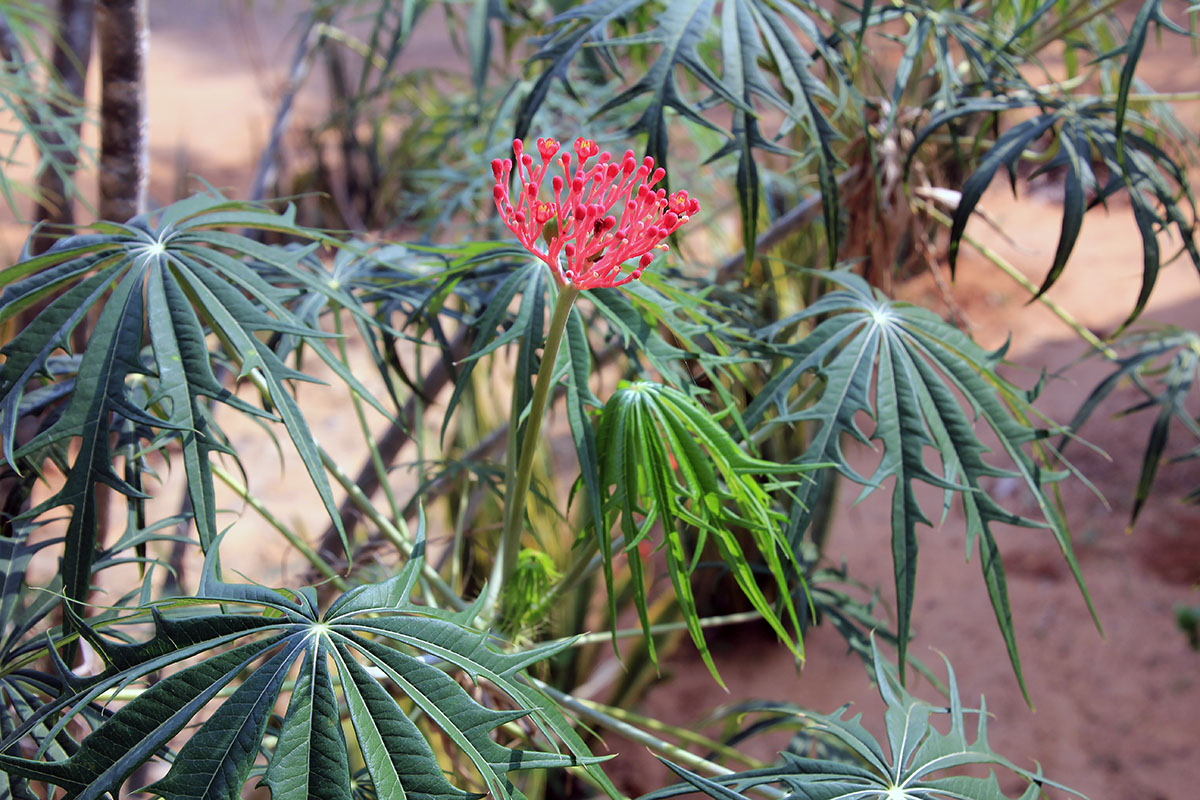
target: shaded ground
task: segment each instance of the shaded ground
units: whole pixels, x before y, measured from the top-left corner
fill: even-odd
[[[1064,485],[1064,496],[1080,562],[1107,636],[1099,636],[1050,536],[1025,530],[1005,531],[1001,539],[1026,677],[1037,712],[1027,709],[1013,678],[975,562],[964,564],[961,520],[956,510],[938,530],[922,530],[913,652],[937,668],[937,650],[951,659],[966,697],[987,693],[994,748],[1025,767],[1039,759],[1047,775],[1098,799],[1172,800],[1193,796],[1200,770],[1194,751],[1200,716],[1200,655],[1189,650],[1171,619],[1174,605],[1200,602],[1200,510],[1179,505],[1175,498],[1200,482],[1194,462],[1167,471],[1132,535],[1124,532],[1148,421],[1140,416],[1113,422],[1108,415],[1132,399],[1128,393],[1111,400],[1084,433],[1113,458],[1109,460],[1083,448],[1074,451],[1075,461],[1110,501],[1108,509],[1076,481]],[[242,196],[270,123],[275,92],[290,54],[288,9],[228,17],[217,4],[153,2],[150,93],[156,198],[168,202],[177,192],[180,165]],[[716,641],[716,658],[731,693],[721,693],[689,650],[681,651],[664,666],[669,679],[651,692],[639,710],[670,722],[693,725],[700,710],[744,698],[786,699],[825,712],[853,700],[872,730],[879,734],[878,702],[859,663],[830,630],[818,630],[807,640],[808,664],[798,676],[787,653],[747,631]],[[1014,381],[1028,386],[1043,365],[1053,372],[1075,362],[1084,349],[1063,325],[994,267],[965,250],[954,295],[982,345],[999,346],[1010,334]],[[1051,295],[1093,330],[1111,331],[1127,313],[1140,276],[1140,243],[1127,208],[1089,216],[1070,268]],[[999,225],[1021,239],[1015,247],[978,222],[971,229],[1037,282],[1052,256],[1060,215],[1052,193],[1036,192],[1019,202],[994,192],[983,203]],[[880,493],[839,513],[830,544],[830,558],[847,560],[854,578],[890,587],[887,495]],[[281,473],[276,457],[249,426],[235,443],[249,456],[255,491],[264,501],[302,521],[313,535],[324,526],[319,507],[294,464]],[[226,558],[256,564],[255,577],[273,584],[301,567],[248,512]],[[1188,265],[1167,267],[1145,319],[1194,325],[1200,317],[1200,281]],[[359,456],[342,392],[306,388],[316,435],[351,465]],[[1099,362],[1085,362],[1050,381],[1039,406],[1052,420],[1068,419],[1105,371]],[[1169,52],[1149,49],[1144,76],[1160,90],[1195,89],[1195,61],[1185,44],[1168,39]],[[612,772],[631,793],[662,786],[668,773],[639,747],[624,744]],[[904,297],[925,303],[940,302],[931,281],[918,280],[903,288]],[[297,110],[301,118],[318,106],[310,93]],[[1015,490],[1008,499],[1011,509],[1022,511],[1023,496]],[[767,758],[774,743],[761,743],[753,754]],[[1193,107],[1184,117],[1195,130],[1200,119]],[[939,499],[928,492],[921,497],[932,511]]]

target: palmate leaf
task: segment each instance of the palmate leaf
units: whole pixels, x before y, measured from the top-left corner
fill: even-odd
[[[746,361],[744,357],[730,356],[721,329],[729,326],[717,318],[724,306],[705,297],[713,287],[694,284],[679,287],[674,276],[670,281],[648,271],[640,280],[618,289],[591,289],[580,298],[584,326],[588,332],[622,348],[638,373],[668,375],[681,385],[694,380],[688,368],[697,366],[715,379],[717,371]],[[548,268],[522,248],[486,242],[466,248],[429,250],[452,258],[442,275],[446,287],[435,291],[429,303],[442,300],[451,292],[466,303],[473,334],[471,352],[459,365],[455,388],[447,409],[444,427],[466,391],[469,375],[481,358],[509,345],[530,341],[540,347],[546,309],[552,307],[553,281],[548,279]],[[525,373],[530,379],[536,371],[536,363]]]
[[[585,45],[597,45],[604,40],[608,27],[619,20],[623,20],[646,5],[646,0],[595,0],[557,15],[549,24],[561,26],[540,41],[540,49],[529,61],[547,61],[546,66],[522,101],[516,121],[516,137],[524,139],[530,131],[535,115],[544,102],[555,80],[561,81],[570,91],[568,71],[572,62]]]
[[[624,385],[606,402],[597,431],[601,484],[609,491],[605,501],[605,524],[595,529],[612,599],[612,564],[616,555],[608,530],[618,523],[633,580],[634,600],[652,657],[655,653],[650,635],[643,557],[638,547],[659,525],[670,578],[685,622],[700,655],[716,679],[720,680],[705,641],[690,580],[706,541],[711,540],[745,596],[791,650],[801,657],[800,626],[788,577],[798,575],[793,553],[780,534],[784,517],[772,507],[769,487],[754,476],[793,475],[816,467],[779,465],[753,458],[742,451],[728,432],[712,419],[711,412],[678,389],[645,381]],[[782,598],[783,611],[778,613],[759,586],[752,565],[758,556]],[[738,539],[737,530],[748,533],[757,553],[747,553]]]
[[[743,0],[722,4],[721,20],[722,83],[741,103],[733,109],[732,139],[708,160],[713,161],[735,151],[738,155],[736,182],[741,211],[746,264],[754,261],[759,199],[758,169],[754,159],[754,149],[786,154],[786,150],[766,140],[761,134],[755,104],[759,99],[787,113],[780,136],[799,125],[810,140],[816,163],[830,263],[835,259],[840,236],[839,190],[833,172],[838,163],[832,146],[840,137],[823,112],[823,106],[835,106],[838,100],[831,90],[810,72],[816,65],[793,31],[800,29],[818,44],[818,52],[835,65],[840,63],[832,51],[824,47],[822,38],[813,21],[794,5]],[[775,91],[761,66],[768,58],[778,75],[782,92]]]
[[[647,152],[661,166],[666,166],[668,134],[665,116],[668,107],[704,127],[714,128],[680,93],[675,73],[677,67],[684,67],[708,87],[736,105],[741,102],[723,86],[696,51],[712,21],[715,0],[687,0],[665,5],[655,17],[656,27],[648,32],[636,32],[622,41],[640,44],[653,43],[662,49],[638,83],[605,102],[597,111],[597,116],[648,94],[647,106],[629,132],[646,133]],[[595,0],[555,17],[548,25],[559,27],[545,39],[541,49],[530,61],[549,60],[550,65],[522,107],[517,124],[518,137],[528,132],[534,114],[555,76],[569,85],[567,71],[570,61],[585,43],[604,49],[611,45],[606,31],[613,20],[628,17],[653,6],[646,0],[616,3],[612,0]]]
[[[847,706],[828,716],[783,707],[808,734],[831,744],[851,759],[812,758],[785,751],[776,765],[707,779],[667,762],[684,783],[645,795],[641,800],[657,800],[697,791],[719,800],[743,800],[750,789],[779,786],[789,797],[826,800],[1008,800],[992,771],[986,778],[944,774],[969,765],[1004,768],[1029,782],[1020,800],[1037,800],[1045,785],[1082,797],[1079,793],[1018,766],[992,750],[987,739],[987,707],[981,696],[979,710],[964,709],[953,669],[947,661],[949,707],[932,705],[909,694],[875,649],[874,656],[876,684],[885,703],[886,748],[861,724],[861,714],[847,719]],[[944,735],[931,722],[936,716],[949,715],[950,728]],[[967,714],[978,715],[973,740],[967,722]]]
[[[207,549],[216,537],[210,458],[212,451],[228,451],[203,405],[208,401],[219,401],[251,415],[273,416],[237,398],[216,379],[206,337],[215,334],[222,356],[259,381],[265,400],[286,427],[328,512],[341,526],[314,439],[284,381],[311,380],[287,367],[259,336],[260,332],[300,336],[335,368],[340,365],[320,340],[325,334],[296,320],[283,304],[291,293],[266,283],[246,260],[266,262],[310,287],[318,283],[296,264],[315,245],[296,251],[263,245],[249,238],[225,232],[228,227],[265,229],[313,239],[295,223],[292,212],[281,214],[211,195],[198,195],[123,225],[98,224],[99,233],[62,239],[44,255],[22,261],[0,273],[0,321],[38,302],[46,303],[42,311],[4,347],[0,379],[0,426],[5,460],[16,467],[49,451],[67,452],[66,444],[79,441],[78,453],[68,463],[62,488],[27,513],[32,517],[62,506],[71,506],[64,557],[64,589],[68,598],[78,600],[86,595],[94,549],[97,482],[136,498],[141,493],[112,469],[111,434],[128,421],[144,435],[156,428],[180,443],[199,542]],[[32,381],[50,384],[62,379],[50,366],[56,352],[69,349],[70,334],[94,305],[100,308],[63,407],[51,424],[18,448],[14,436],[23,401]],[[137,378],[157,387],[149,398],[135,389]]]
[[[930,524],[914,495],[914,480],[944,489],[944,514],[957,494],[964,509],[968,558],[978,539],[983,577],[1018,681],[1024,690],[1004,571],[992,527],[996,523],[1046,529],[1053,535],[1087,603],[1092,608],[1064,521],[1043,486],[1063,476],[1043,470],[1025,448],[1049,433],[1031,425],[1028,397],[995,372],[1001,353],[989,353],[929,311],[875,295],[863,279],[841,271],[828,276],[843,288],[823,297],[787,323],[825,317],[799,344],[778,348],[784,359],[744,415],[748,427],[762,425],[772,407],[779,413],[766,424],[818,423],[800,463],[829,461],[870,492],[892,477],[891,539],[896,593],[900,664],[905,665],[915,584],[918,524]],[[854,417],[863,411],[876,422],[870,438],[883,444],[881,460],[870,478],[858,474],[848,464],[840,446],[844,434],[869,443]],[[987,482],[1002,476],[1020,481],[1036,502],[1043,519],[1032,519],[1007,511],[988,493]],[[979,419],[996,438],[1010,467],[1000,467],[983,459],[989,451],[974,432]],[[812,372],[823,382],[813,403],[799,390]],[[941,461],[941,473],[932,471],[925,461],[924,449],[933,447]],[[801,502],[812,485],[799,488]]]
[[[754,149],[789,153],[761,134],[755,104],[763,101],[786,115],[776,139],[799,127],[812,144],[824,206],[826,232],[835,253],[839,239],[838,191],[833,172],[837,162],[833,147],[838,138],[825,109],[837,105],[836,95],[816,73],[818,58],[831,66],[834,80],[841,81],[840,59],[814,20],[832,21],[815,4],[750,0],[734,0],[722,4],[718,15],[715,0],[689,0],[658,4],[643,0],[593,0],[556,16],[549,24],[553,31],[540,41],[541,48],[530,60],[547,62],[523,101],[516,124],[516,137],[524,139],[556,78],[571,90],[569,66],[586,45],[603,54],[619,48],[655,47],[657,54],[641,77],[594,112],[597,117],[629,104],[641,103],[639,118],[626,128],[626,135],[645,134],[647,153],[665,167],[669,148],[668,112],[673,111],[696,124],[715,129],[714,123],[679,89],[678,74],[681,70],[712,93],[709,102],[729,105],[735,118],[728,143],[712,156],[713,160],[735,152],[738,156],[738,192],[748,261],[753,259],[759,192]],[[612,38],[608,31],[619,21],[627,25],[648,9],[657,9],[653,27]],[[701,49],[714,36],[719,43],[720,76]],[[797,30],[811,42],[816,58],[799,41]]]
[[[80,622],[82,633],[103,658],[108,669],[92,679],[72,679],[72,690],[34,712],[0,742],[0,766],[7,774],[58,786],[68,799],[113,796],[139,765],[153,758],[224,689],[227,694],[189,737],[164,778],[147,789],[169,800],[239,798],[263,747],[268,748],[264,779],[275,800],[351,797],[350,752],[340,720],[343,712],[349,716],[357,746],[378,796],[434,800],[465,800],[478,795],[455,786],[444,774],[428,737],[441,735],[468,759],[490,793],[499,798],[521,797],[506,775],[515,770],[581,766],[615,798],[616,793],[567,721],[521,681],[523,669],[557,653],[568,641],[505,654],[491,648],[486,634],[466,628],[467,616],[414,605],[408,600],[422,565],[423,541],[401,573],[386,582],[351,589],[320,615],[312,588],[293,593],[218,582],[211,558],[200,588],[201,602],[223,603],[224,612],[198,613],[192,600],[186,613],[154,613],[154,637],[141,643],[121,643]],[[199,656],[204,659],[164,676],[99,724],[68,756],[16,755],[13,745],[42,726],[53,736],[108,691]],[[508,748],[491,738],[495,728],[523,717],[557,750],[544,752]],[[478,705],[449,672],[457,670],[507,696],[515,710],[497,710]],[[299,668],[274,749],[264,743],[268,719],[285,688],[285,679]]]

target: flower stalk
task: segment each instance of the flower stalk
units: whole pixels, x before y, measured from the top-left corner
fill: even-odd
[[[608,152],[601,152],[594,141],[580,137],[574,141],[574,157],[551,138],[539,138],[536,144],[537,160],[518,139],[513,142],[514,159],[496,159],[490,164],[495,181],[493,195],[501,219],[530,254],[549,266],[559,291],[541,359],[519,451],[514,449],[523,409],[513,407],[507,456],[504,523],[481,614],[484,623],[503,618],[502,595],[517,568],[534,460],[542,422],[553,383],[557,356],[574,301],[584,289],[615,288],[638,279],[659,253],[668,250],[664,241],[699,211],[700,203],[682,190],[670,194],[657,186],[667,175],[649,156],[638,161],[630,150],[618,161]]]
[[[507,487],[504,525],[488,587],[485,609],[497,610],[501,592],[516,569],[524,525],[525,512],[532,476],[534,460],[542,422],[553,382],[554,370],[559,350],[572,307],[581,290],[569,283],[559,290],[534,387],[524,434],[521,442],[515,475],[506,476]],[[520,417],[514,414],[510,422],[510,438],[516,439]]]

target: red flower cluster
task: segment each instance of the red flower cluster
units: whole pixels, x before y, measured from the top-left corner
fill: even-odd
[[[637,279],[653,259],[653,251],[668,249],[662,242],[699,210],[699,202],[681,190],[668,196],[665,190],[652,188],[665,177],[665,169],[654,167],[654,160],[648,156],[639,163],[630,149],[618,164],[608,152],[600,153],[595,141],[578,138],[575,142],[576,166],[572,173],[572,157],[552,138],[538,138],[539,165],[518,140],[512,143],[517,160],[518,193],[514,202],[508,188],[514,161],[510,159],[493,159],[494,199],[506,226],[515,233],[523,246],[551,267],[560,285],[572,284],[580,289],[616,287]],[[549,198],[540,197],[545,176],[556,160],[564,174],[551,177]],[[629,274],[621,275],[622,264],[636,257],[637,265]]]

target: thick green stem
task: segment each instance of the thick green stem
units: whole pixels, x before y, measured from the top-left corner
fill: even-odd
[[[571,284],[559,290],[531,400],[515,475],[511,474],[512,464],[511,458],[505,484],[511,489],[506,493],[505,523],[489,582],[484,614],[489,621],[495,618],[501,592],[516,569],[525,517],[526,500],[530,487],[536,449],[543,417],[552,386],[555,363],[572,306],[580,291]],[[519,413],[515,409],[510,424],[510,441],[515,441],[520,419]]]

